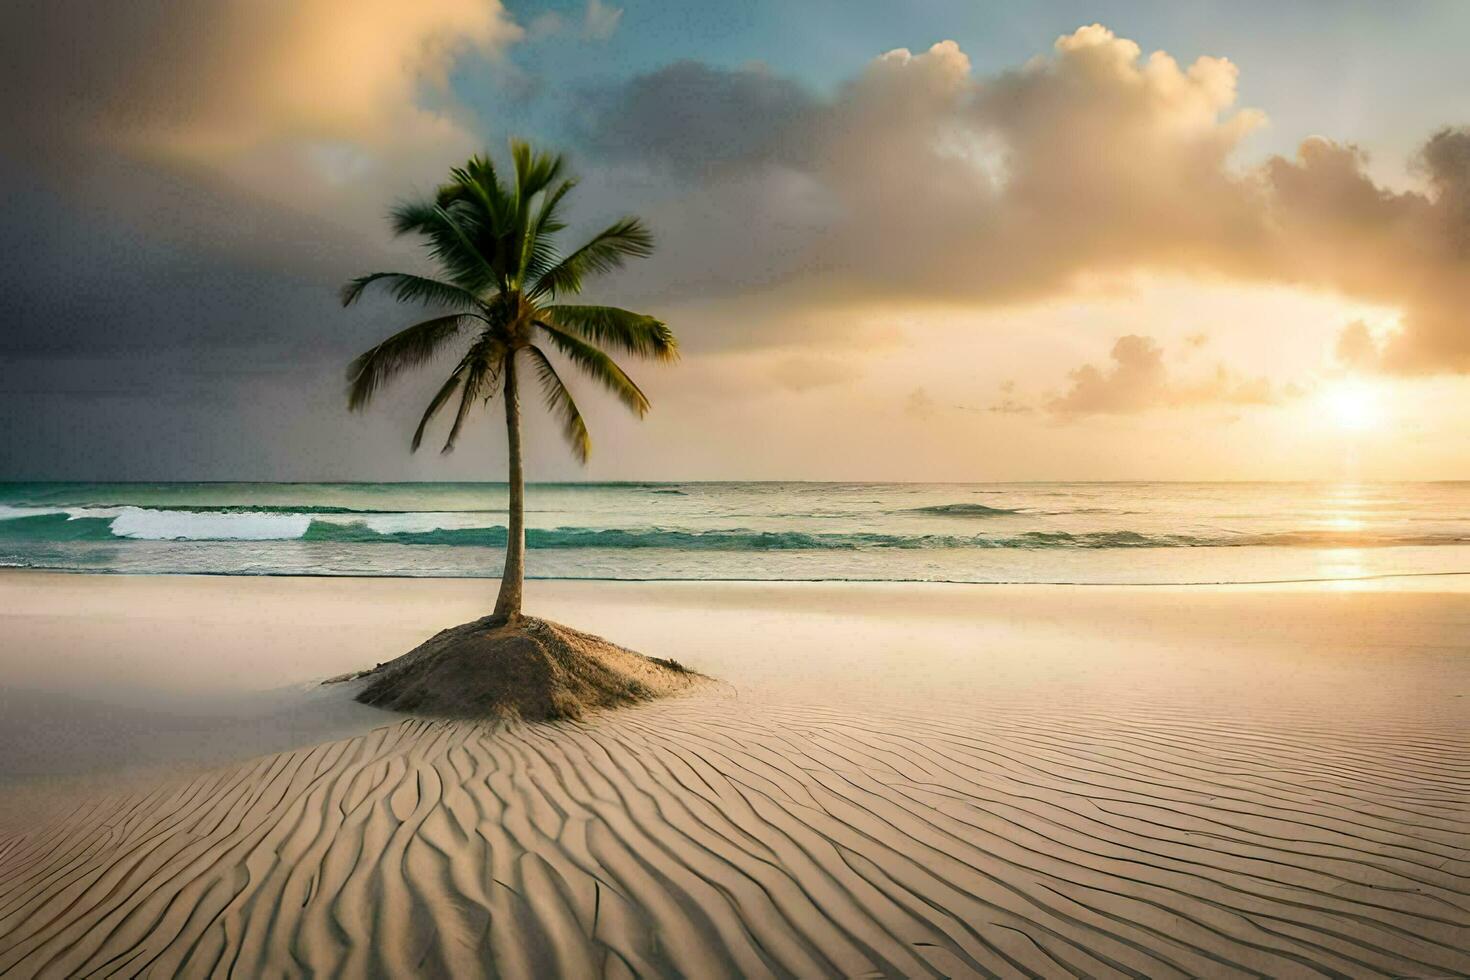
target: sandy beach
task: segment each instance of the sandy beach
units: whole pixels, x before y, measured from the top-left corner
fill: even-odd
[[[1455,976],[1470,972],[1470,602],[1456,579],[1342,588],[1091,588],[529,582],[528,608],[721,678],[696,692],[575,722],[493,728],[412,719],[359,705],[320,679],[392,657],[440,627],[482,612],[486,581],[82,576],[16,572],[0,575],[3,741],[0,826],[0,973],[9,976],[261,975],[764,976]]]

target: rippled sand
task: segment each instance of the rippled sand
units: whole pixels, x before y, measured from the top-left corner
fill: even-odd
[[[20,808],[0,838],[0,975],[366,975],[1445,976],[1470,974],[1470,596],[1424,592],[781,586],[624,586],[539,583],[530,600],[538,610],[722,677],[726,683],[692,695],[572,723],[493,729],[372,714],[330,718],[364,733],[236,762],[192,761],[171,741],[167,766],[95,794],[74,746],[69,804]],[[0,626],[34,653],[51,643],[54,673],[70,678],[67,641],[134,609],[132,627],[187,644],[202,614],[248,644],[250,621],[265,616],[278,629],[255,667],[268,683],[322,676],[429,623],[462,620],[485,586],[462,582],[163,580],[0,576]],[[327,622],[338,636],[356,618],[361,635],[341,649],[308,641]],[[58,588],[77,613],[36,622]],[[282,622],[300,623],[300,650],[282,650]],[[180,709],[161,702],[148,707],[164,730]],[[73,705],[73,720],[105,733],[107,723]],[[25,749],[10,749],[9,772],[25,772]],[[35,688],[45,674],[34,664],[20,673]],[[35,792],[34,779],[8,784],[17,795]],[[4,664],[23,655],[4,640]]]

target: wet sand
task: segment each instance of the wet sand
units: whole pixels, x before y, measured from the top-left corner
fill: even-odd
[[[480,613],[492,586],[474,581],[110,577],[0,574],[0,975],[364,975],[1455,976],[1470,970],[1470,597],[1443,581],[1334,588],[1116,588],[705,584],[530,583],[528,609],[723,679],[696,693],[574,722],[501,728],[413,720],[363,707],[317,680],[395,656],[438,628]]]

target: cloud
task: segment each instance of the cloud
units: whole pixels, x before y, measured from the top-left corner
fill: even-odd
[[[598,297],[668,316],[691,355],[663,389],[683,405],[737,405],[757,391],[829,405],[838,416],[866,403],[956,425],[1008,422],[952,396],[976,379],[935,378],[924,347],[962,312],[990,336],[961,339],[956,350],[1008,343],[1003,317],[975,310],[1050,300],[1147,271],[1335,291],[1401,313],[1344,329],[1336,355],[1359,371],[1470,371],[1470,339],[1465,328],[1470,137],[1462,128],[1435,133],[1417,155],[1417,189],[1391,191],[1372,180],[1361,149],[1316,137],[1291,156],[1243,162],[1242,147],[1265,117],[1238,104],[1236,68],[1221,58],[1180,62],[1093,25],[1061,37],[1048,52],[1008,71],[978,70],[954,41],[879,54],[840,84],[819,91],[760,64],[728,69],[686,60],[576,97],[576,126],[561,131],[583,178],[573,216],[579,223],[630,211],[647,215],[660,237],[659,256],[599,285]],[[47,419],[48,428],[11,438],[1,456],[83,460],[92,450],[133,476],[172,472],[169,461],[195,451],[228,462],[242,409],[259,403],[257,374],[281,378],[270,427],[342,464],[395,468],[365,435],[352,451],[339,446],[341,363],[404,319],[389,303],[341,312],[332,291],[347,275],[415,262],[417,251],[391,252],[381,214],[392,199],[434,185],[448,165],[485,146],[486,124],[457,102],[451,78],[501,85],[476,104],[493,105],[513,74],[502,55],[524,35],[497,0],[204,0],[183,4],[24,0],[8,13],[0,50],[0,228],[0,352],[12,359],[0,382],[0,412]],[[1291,390],[1206,366],[1208,352],[1167,358],[1161,371],[1146,338],[1074,374],[1054,403],[1003,390],[993,411],[1068,416],[1292,397]],[[619,8],[595,2],[527,25],[526,37],[617,23]],[[152,399],[200,431],[186,447],[172,445],[163,411],[119,407],[144,376]],[[406,386],[400,413],[385,412],[381,434],[416,419],[420,393]],[[1014,345],[1045,364],[1049,327]],[[895,373],[865,369],[907,345],[915,352]],[[109,413],[84,412],[80,389],[109,392]],[[827,348],[848,351],[838,368],[812,359]],[[675,455],[700,451],[702,434],[673,444]],[[562,90],[550,83],[536,95],[539,107]]]
[[[788,220],[747,251],[743,235],[730,246],[703,242],[735,286],[780,279],[821,284],[826,295],[929,295],[992,303],[1039,299],[1067,289],[1079,275],[1146,265],[1173,268],[1217,267],[1266,234],[1264,215],[1252,204],[1254,189],[1228,172],[1225,161],[1243,136],[1262,121],[1259,112],[1234,110],[1235,69],[1222,59],[1201,59],[1185,69],[1161,53],[1140,61],[1137,46],[1095,25],[1059,39],[1052,56],[989,78],[977,78],[959,45],[945,40],[919,53],[900,48],[881,55],[826,99],[756,66],[729,71],[688,63],[631,80],[599,113],[591,147],[690,180],[690,200],[714,193],[732,216],[763,211],[766,198],[798,185],[802,197],[787,208]],[[660,212],[671,238],[693,238],[706,215],[679,202]]]
[[[905,413],[909,416],[920,421],[927,421],[933,418],[937,411],[937,407],[933,398],[925,388],[921,386],[911,390],[905,400],[904,407]]]
[[[623,14],[623,9],[604,2],[604,0],[588,0],[583,22],[583,36],[589,39],[602,41],[608,39],[616,32]]]
[[[8,190],[0,199],[0,351],[9,361],[0,384],[0,414],[47,417],[51,439],[14,440],[35,456],[36,473],[60,456],[82,463],[93,452],[119,473],[170,472],[166,460],[230,441],[214,438],[262,385],[297,389],[281,403],[337,402],[344,360],[403,316],[378,303],[349,318],[333,299],[334,285],[369,268],[397,265],[381,216],[395,196],[439,178],[446,164],[480,146],[446,88],[450,71],[465,57],[497,58],[521,33],[497,0],[199,0],[191,3],[98,4],[77,0],[25,1],[8,10],[0,46],[0,180]],[[214,434],[191,449],[169,443],[169,427],[154,428],[164,408],[193,418],[179,428]],[[78,387],[111,393],[108,412],[90,411]],[[304,413],[293,421],[306,430],[338,426],[336,419],[313,423]],[[118,399],[143,387],[148,398]]]
[[[6,28],[11,38],[3,75],[9,91],[7,121],[37,133],[211,157],[285,139],[340,141],[376,147],[430,130],[442,116],[421,103],[425,90],[443,92],[454,60],[469,52],[496,53],[522,34],[497,0],[417,0],[409,5],[391,0],[209,0],[183,5],[98,5],[79,0],[24,4]]]
[[[1365,172],[1366,155],[1356,147],[1317,138],[1304,141],[1294,159],[1274,158],[1264,168],[1271,191],[1272,215],[1280,229],[1282,265],[1301,279],[1402,310],[1401,329],[1380,341],[1361,322],[1346,326],[1337,350],[1359,368],[1413,374],[1441,371],[1470,372],[1470,214],[1470,128],[1444,128],[1432,135],[1423,145],[1416,161],[1427,185],[1424,191],[1392,192],[1377,185]]]
[[[986,411],[997,414],[1008,415],[1016,415],[1029,414],[1035,411],[1035,407],[1019,398],[1017,394],[1017,386],[1014,380],[1007,380],[1000,384],[1000,399],[988,407]]]
[[[261,216],[278,210],[318,216],[340,226],[334,236],[381,238],[384,206],[407,189],[437,179],[448,163],[482,147],[448,86],[450,71],[467,56],[495,59],[523,33],[497,0],[205,0],[186,4],[95,4],[80,0],[26,3],[8,18],[4,56],[0,58],[0,128],[10,162],[27,167],[79,200],[106,209],[131,208],[149,228],[193,221],[160,205],[168,185],[204,187],[221,197],[219,223],[237,229],[219,239],[245,247],[244,239],[272,237]],[[225,217],[223,212],[242,196],[256,198],[254,211]],[[127,185],[150,185],[132,208],[123,198]]]
[[[1379,341],[1375,339],[1368,325],[1363,320],[1355,320],[1343,329],[1338,337],[1335,353],[1338,361],[1350,369],[1375,368],[1381,358],[1381,346]]]
[[[742,174],[778,160],[789,148],[791,129],[805,119],[815,102],[800,85],[757,65],[729,71],[690,60],[681,60],[651,73],[635,77],[609,95],[594,98],[580,127],[584,145],[602,158],[616,164],[634,164],[659,175],[694,180],[717,175],[738,180]]]
[[[849,384],[859,377],[861,372],[851,364],[830,356],[820,357],[812,355],[792,355],[780,359],[773,364],[769,373],[769,380],[782,389],[799,393],[841,384]]]
[[[1237,160],[1244,138],[1266,122],[1262,111],[1237,106],[1237,67],[1224,58],[1201,57],[1186,65],[1092,24],[1058,39],[1050,53],[1009,71],[979,76],[954,41],[885,53],[827,97],[755,65],[730,71],[686,61],[632,80],[600,104],[587,133],[588,149],[636,176],[625,188],[633,200],[657,186],[646,207],[675,257],[650,291],[722,293],[774,288],[815,304],[893,299],[1004,305],[1046,300],[1137,271],[1297,286],[1330,291],[1403,311],[1402,329],[1362,362],[1386,371],[1470,371],[1470,334],[1463,311],[1470,308],[1470,129],[1446,129],[1429,138],[1418,157],[1423,188],[1394,192],[1373,182],[1356,147],[1320,138],[1305,140],[1297,154],[1248,166]]]
[[[1214,404],[1241,405],[1266,405],[1278,403],[1285,395],[1264,378],[1239,378],[1221,364],[1208,376],[1191,380],[1182,380],[1172,377],[1164,361],[1164,351],[1153,338],[1137,335],[1125,335],[1117,339],[1110,352],[1111,363],[1103,368],[1088,363],[1070,372],[1070,385],[1064,393],[1047,402],[1045,408],[1054,415],[1069,418],[1101,414],[1131,414],[1164,407],[1200,406]]]

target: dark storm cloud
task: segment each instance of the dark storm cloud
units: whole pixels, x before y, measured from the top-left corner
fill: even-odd
[[[37,0],[7,7],[0,50],[0,306],[0,414],[11,420],[0,448],[5,476],[231,476],[240,469],[282,473],[278,445],[313,446],[294,466],[298,476],[345,463],[340,371],[347,359],[401,316],[379,304],[347,316],[336,303],[336,285],[368,268],[413,264],[403,251],[390,252],[381,218],[392,198],[436,179],[445,165],[478,145],[446,106],[445,72],[466,51],[494,54],[520,33],[495,0],[207,0],[184,4]]]
[[[0,203],[0,224],[6,229],[0,250],[0,352],[12,355],[80,355],[164,349],[246,349],[263,342],[317,343],[302,322],[329,309],[333,298],[322,284],[338,280],[369,255],[381,259],[381,249],[355,248],[326,226],[221,188],[209,188],[157,172],[126,167],[116,162],[74,174],[69,193],[21,170],[0,171],[11,191]]]

